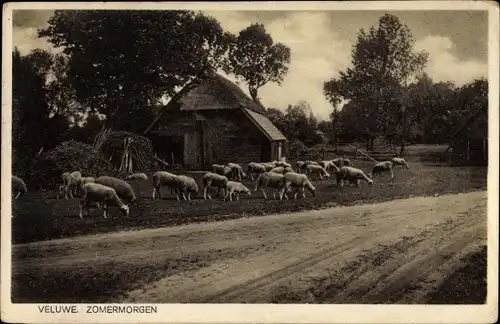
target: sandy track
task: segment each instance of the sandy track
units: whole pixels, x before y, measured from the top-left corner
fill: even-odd
[[[194,224],[177,227],[89,236],[19,245],[14,246],[13,275],[21,275],[29,269],[40,271],[84,271],[89,263],[100,271],[118,263],[125,268],[140,264],[156,264],[169,262],[167,258],[198,260],[209,260],[200,267],[181,267],[159,279],[141,282],[141,288],[125,291],[116,298],[124,302],[236,302],[257,303],[280,302],[361,303],[425,303],[427,295],[440,284],[444,277],[453,272],[460,264],[458,260],[467,253],[486,243],[486,192],[474,192],[465,194],[398,200],[380,204],[356,206],[201,224]]]

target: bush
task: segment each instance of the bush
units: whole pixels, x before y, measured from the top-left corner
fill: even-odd
[[[293,139],[295,140],[290,140],[288,143],[288,149],[287,147],[289,157],[287,157],[291,160],[299,160],[304,158],[307,154],[308,153],[308,149],[302,141]]]
[[[83,143],[71,140],[62,143],[57,147],[38,158],[30,178],[30,185],[37,189],[44,188],[50,188],[55,189],[61,181],[61,174],[70,171],[80,171],[83,176],[90,176],[97,177],[103,175],[116,175],[112,167],[108,160],[99,152],[94,150],[90,145]]]

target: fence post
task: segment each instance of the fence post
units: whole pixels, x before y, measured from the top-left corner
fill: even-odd
[[[467,146],[466,157],[467,161],[470,161],[470,141],[468,138],[467,142]]]

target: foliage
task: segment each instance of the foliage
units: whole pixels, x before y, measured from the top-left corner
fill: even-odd
[[[295,139],[291,139],[287,144],[287,157],[292,160],[297,160],[304,159],[308,152],[308,148],[307,147],[304,143],[299,140]]]
[[[399,21],[397,17],[386,13],[379,20],[378,27],[371,27],[369,31],[360,30],[357,41],[352,50],[352,66],[345,71],[340,72],[340,76],[324,83],[324,93],[327,99],[335,106],[343,100],[352,101],[353,106],[357,109],[357,122],[363,129],[368,141],[369,149],[372,145],[371,140],[378,135],[386,135],[395,122],[408,126],[408,117],[412,112],[406,108],[406,86],[411,79],[420,74],[426,64],[428,54],[424,52],[413,52],[413,46],[414,42],[409,28]],[[404,133],[400,138],[404,143]]]
[[[113,175],[114,173],[111,165],[107,159],[99,152],[93,149],[90,145],[70,140],[63,143],[52,150],[41,155],[37,160],[33,172],[30,177],[30,184],[36,188],[51,188],[55,189],[57,185],[61,182],[61,174],[70,171],[80,171],[83,176],[92,176],[97,177],[103,175]]]
[[[64,47],[64,53],[70,56],[68,75],[79,101],[94,111],[105,115],[107,126],[116,129],[127,129],[133,132],[145,130],[153,115],[151,111],[161,96],[174,94],[177,86],[183,85],[194,76],[201,75],[209,68],[220,67],[231,38],[228,33],[224,33],[220,25],[215,19],[190,11],[157,11],[57,10],[49,20],[49,26],[39,31],[39,37],[45,37],[56,47]]]
[[[46,99],[47,91],[44,85],[44,80],[42,75],[37,70],[37,65],[32,57],[21,56],[20,52],[16,48],[13,52],[13,66],[12,71],[13,75],[12,94],[12,159],[13,173],[22,176],[27,176],[31,167],[31,162],[39,151],[44,145],[48,144],[46,136],[49,131],[48,125],[50,112]]]
[[[264,25],[255,23],[240,31],[239,35],[233,39],[229,51],[229,64],[226,68],[226,72],[234,74],[237,77],[247,82],[250,95],[255,102],[259,104],[258,89],[270,82],[275,82],[279,84],[283,81],[284,77],[288,72],[288,64],[290,63],[291,55],[290,48],[281,43],[274,43],[270,34],[266,32]]]

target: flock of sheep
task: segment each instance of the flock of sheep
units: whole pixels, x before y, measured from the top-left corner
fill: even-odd
[[[295,187],[294,200],[300,190],[304,199],[306,187],[312,195],[316,197],[316,189],[310,181],[311,176],[321,180],[329,177],[333,173],[339,186],[343,188],[345,181],[359,186],[360,180],[366,181],[370,185],[374,184],[371,176],[389,172],[392,179],[394,175],[393,170],[394,165],[401,165],[409,169],[407,162],[401,158],[394,158],[388,161],[378,162],[374,165],[371,173],[366,174],[363,170],[353,167],[349,159],[339,158],[333,160],[321,161],[297,161],[295,170],[288,162],[278,161],[260,163],[252,162],[247,165],[247,174],[239,164],[231,163],[224,165],[214,164],[211,171],[204,174],[203,179],[203,199],[212,199],[207,190],[211,187],[217,189],[217,198],[221,192],[225,200],[233,201],[233,195],[237,201],[241,193],[251,195],[251,190],[240,181],[245,178],[256,179],[254,192],[261,190],[265,199],[267,199],[266,188],[274,188],[273,199],[278,194],[280,199],[289,199],[288,194]],[[89,177],[83,177],[80,171],[62,173],[62,183],[58,189],[57,199],[64,193],[65,199],[71,199],[75,195],[79,194],[81,198],[79,206],[79,215],[82,219],[84,207],[88,216],[91,203],[95,203],[99,209],[103,209],[103,216],[107,219],[108,205],[117,206],[126,217],[129,213],[129,205],[134,205],[136,201],[136,195],[129,182],[137,180],[148,180],[147,174],[141,173],[130,174],[123,180],[115,177],[103,176],[97,178]],[[191,177],[184,175],[178,175],[164,171],[158,171],[152,175],[153,188],[152,199],[157,195],[161,198],[160,187],[167,187],[179,202],[181,197],[185,200],[190,200],[192,195],[196,195],[199,190],[197,182]],[[16,176],[12,176],[12,191],[15,200],[28,191],[26,185],[22,179]]]

